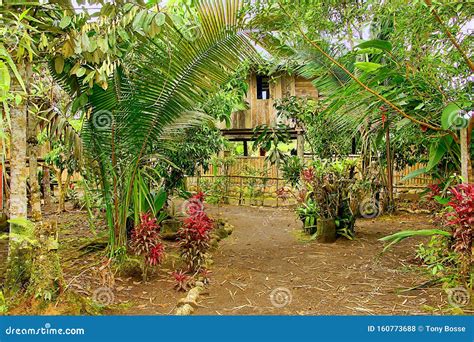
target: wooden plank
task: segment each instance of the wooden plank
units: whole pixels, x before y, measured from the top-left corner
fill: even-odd
[[[250,106],[248,118],[247,117],[246,124],[246,128],[253,128],[257,125],[256,122],[257,100],[257,96],[256,78],[255,73],[251,73],[249,77],[249,100]],[[247,125],[247,121],[248,119],[248,127]]]

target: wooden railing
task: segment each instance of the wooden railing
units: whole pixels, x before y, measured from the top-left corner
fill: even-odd
[[[218,196],[227,203],[238,204],[246,204],[268,206],[278,206],[296,203],[292,197],[285,201],[277,197],[276,190],[282,187],[289,187],[289,185],[282,177],[281,173],[275,165],[271,165],[265,161],[265,157],[237,157],[233,163],[228,167],[225,173],[222,167],[217,167],[212,165],[206,170],[201,169],[197,176],[187,177],[187,188],[192,191],[211,189],[214,185],[214,192],[218,193]],[[420,164],[418,164],[400,171],[394,171],[394,190],[400,192],[412,189],[420,189],[434,182],[431,177],[421,175],[404,182],[400,180],[413,171],[424,166]]]

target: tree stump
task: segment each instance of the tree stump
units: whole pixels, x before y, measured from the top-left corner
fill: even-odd
[[[64,288],[64,281],[61,267],[57,251],[59,246],[58,239],[59,232],[57,222],[52,221],[48,222],[37,223],[36,234],[38,245],[35,249],[31,275],[29,286],[27,292],[36,298],[50,302],[56,300]]]
[[[319,218],[317,222],[317,228],[316,239],[318,242],[325,243],[331,243],[336,241],[336,227],[335,220],[333,219],[323,219]]]

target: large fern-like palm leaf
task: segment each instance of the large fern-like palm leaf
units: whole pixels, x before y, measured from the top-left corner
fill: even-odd
[[[118,196],[125,208],[118,224],[123,227],[134,176],[139,165],[147,160],[150,155],[160,155],[160,151],[167,147],[163,140],[174,126],[180,127],[198,121],[203,115],[190,115],[207,97],[230,78],[244,61],[256,57],[255,51],[249,40],[240,15],[244,3],[237,0],[230,1],[214,0],[200,2],[196,9],[198,21],[194,38],[184,35],[181,28],[176,25],[168,17],[160,35],[154,39],[145,41],[131,51],[116,71],[106,91],[96,86],[89,98],[89,108],[90,112],[82,133],[86,152],[93,160],[98,161],[102,171],[105,193],[115,192],[111,197]],[[110,178],[114,178],[114,185],[109,184]],[[115,225],[119,218],[115,217]]]

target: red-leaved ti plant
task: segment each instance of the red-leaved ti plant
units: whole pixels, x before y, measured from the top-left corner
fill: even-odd
[[[149,254],[147,258],[147,261],[150,266],[155,266],[159,264],[163,261],[164,257],[164,246],[161,242],[159,243],[158,243],[151,249]]]
[[[302,177],[305,182],[310,183],[314,180],[315,176],[315,172],[313,168],[311,167],[302,171]]]
[[[195,215],[200,212],[204,211],[203,201],[204,203],[204,196],[205,196],[203,192],[200,192],[195,195],[190,197],[187,202],[186,210],[186,214],[190,215],[191,216]]]
[[[429,199],[433,199],[435,196],[439,196],[441,193],[441,188],[439,184],[431,184],[426,187],[429,189],[429,192],[427,196]]]
[[[189,216],[184,220],[183,225],[178,231],[178,234],[180,242],[181,256],[186,263],[188,268],[188,272],[194,273],[200,270],[204,263],[206,258],[206,253],[209,248],[210,232],[213,227],[213,220],[205,213],[203,204],[204,196],[201,192],[188,200],[190,201],[199,201],[200,203],[201,210],[189,211]]]
[[[201,278],[203,283],[205,284],[209,284],[210,280],[211,273],[212,273],[209,269],[203,268],[202,268],[199,273],[199,275]]]
[[[461,254],[464,263],[462,272],[465,276],[469,275],[470,270],[474,224],[474,184],[460,184],[451,188],[450,191],[452,195],[450,202],[447,204],[453,209],[446,214],[447,225],[452,227],[454,240],[454,250]]]
[[[142,213],[140,217],[140,223],[133,229],[130,243],[130,247],[134,254],[143,257],[145,264],[143,272],[144,274],[144,278],[146,278],[146,274],[147,266],[155,266],[161,263],[164,258],[164,246],[161,242],[159,235],[160,228],[154,217],[149,213]]]
[[[185,273],[182,271],[176,271],[172,273],[173,279],[174,277],[175,284],[174,288],[178,291],[185,291],[188,289],[189,285],[189,281],[190,277]]]

